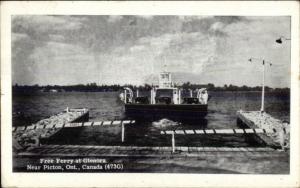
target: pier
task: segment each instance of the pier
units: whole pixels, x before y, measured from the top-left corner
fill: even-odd
[[[12,131],[13,133],[13,148],[14,152],[22,151],[27,149],[39,147],[41,145],[41,141],[48,139],[59,131],[64,128],[92,127],[101,126],[108,126],[121,125],[122,129],[121,137],[121,141],[124,142],[125,140],[125,125],[129,124],[134,124],[136,120],[123,120],[103,121],[89,122],[89,110],[84,108],[85,109],[70,109],[68,108],[62,112],[58,114],[45,119],[41,120],[34,124],[27,126],[13,127]]]
[[[263,129],[204,129],[200,130],[171,130],[161,131],[161,134],[164,135],[169,135],[176,134],[180,135],[199,134],[258,134],[263,133],[261,134],[268,133],[275,133],[277,132],[276,129],[269,130]]]
[[[24,126],[14,127],[12,128],[13,138],[13,152],[17,152],[24,149],[29,147],[38,146],[41,138],[47,138],[52,136],[67,124],[72,123],[88,121],[89,117],[89,110],[85,108],[77,108],[71,109],[67,108],[62,112],[45,119],[41,120],[36,123],[30,125]]]
[[[283,146],[283,144],[285,148],[289,148],[290,146],[290,124],[286,122],[283,122],[273,117],[269,114],[265,112],[257,111],[243,111],[241,110],[237,112],[237,124],[241,127],[255,129],[262,129],[266,131],[266,133],[264,134],[257,134],[258,139],[259,139],[265,143],[270,146],[277,147]]]
[[[82,109],[71,109],[67,108],[67,109],[60,113],[52,116],[48,118],[41,120],[34,124],[27,126],[23,126],[13,127],[12,131],[15,132],[29,130],[43,129],[56,128],[60,128],[65,126],[65,124],[69,123],[84,122],[89,120],[89,110],[84,108]]]
[[[161,131],[160,134],[163,135],[171,135],[172,149],[173,154],[177,149],[177,148],[175,145],[175,135],[187,135],[185,136],[192,135],[209,135],[224,134],[222,135],[231,134],[256,134],[254,135],[265,137],[264,134],[275,134],[281,131],[282,130],[270,129],[261,129],[255,128],[257,129],[252,128],[254,129],[212,129],[192,130],[171,130]],[[272,146],[270,143],[269,146]],[[226,150],[229,151],[233,151],[231,150]]]
[[[201,173],[201,168],[206,174],[209,169],[212,169],[212,173],[224,169],[228,172],[237,173],[287,173],[289,170],[289,152],[283,152],[273,147],[275,141],[268,135],[277,135],[283,131],[289,132],[289,126],[283,129],[280,121],[273,118],[267,114],[257,117],[261,112],[247,112],[239,111],[237,116],[239,124],[244,123],[243,128],[231,129],[203,129],[171,130],[160,130],[161,136],[170,136],[170,143],[165,146],[144,146],[126,145],[125,132],[127,126],[135,126],[135,120],[92,121],[88,121],[90,112],[86,109],[67,109],[63,112],[28,126],[14,127],[13,132],[13,139],[14,155],[15,159],[14,168],[20,171],[26,171],[26,165],[29,160],[36,164],[36,158],[42,157],[57,158],[95,158],[99,157],[104,158],[108,158],[113,161],[125,161],[123,165],[127,165],[127,170],[131,172],[144,170],[140,162],[136,162],[136,159],[147,165],[151,165],[159,172],[164,170],[161,166],[174,165],[180,166],[180,169],[191,169],[186,166],[192,163],[197,166],[197,173]],[[55,145],[44,143],[43,140],[49,138],[62,129],[67,129],[85,127],[109,127],[111,126],[121,126],[120,140],[120,144],[111,146],[103,145]],[[202,135],[213,135],[216,134],[235,134],[256,135],[266,143],[269,138],[269,143],[266,147],[262,146],[258,147],[223,147],[183,146],[179,144],[175,145],[175,139],[177,136]],[[172,159],[170,164],[162,164],[156,167],[152,164],[158,164],[162,161],[166,161]],[[263,117],[267,123],[260,125],[254,120],[261,119],[260,122],[264,122]],[[270,163],[270,160],[278,162]],[[237,157],[238,161],[232,160]],[[219,169],[221,164],[222,169]]]

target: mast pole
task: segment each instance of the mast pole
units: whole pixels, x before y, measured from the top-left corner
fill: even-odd
[[[261,113],[264,112],[264,105],[265,91],[265,62],[263,59],[263,69],[262,84],[262,90],[261,105],[261,111],[260,109]]]

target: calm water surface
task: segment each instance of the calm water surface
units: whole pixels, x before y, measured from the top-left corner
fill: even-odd
[[[188,129],[211,128],[237,128],[236,121],[236,113],[238,109],[249,110],[260,110],[260,92],[210,92],[211,98],[209,102],[209,111],[205,122],[201,122],[188,125],[186,124],[180,124],[172,125],[147,122],[126,127],[125,132],[125,143],[121,143],[120,138],[121,130],[120,126],[101,127],[65,128],[52,137],[49,143],[54,144],[71,144],[94,145],[133,145],[144,146],[148,145],[159,146],[170,146],[170,136],[163,136],[159,134],[161,130]],[[90,109],[90,121],[113,120],[126,118],[124,115],[124,108],[122,103],[118,98],[119,93],[115,92],[67,92],[63,93],[39,93],[27,95],[13,95],[13,125],[16,126],[28,125],[62,111],[67,107],[74,108],[84,107]],[[258,146],[259,144],[242,135],[211,135],[207,136],[203,135],[183,136],[177,135],[175,144],[185,146]],[[267,93],[265,101],[265,110],[276,118],[289,121],[290,96],[286,93]]]

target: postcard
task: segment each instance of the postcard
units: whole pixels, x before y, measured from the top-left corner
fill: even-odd
[[[2,151],[1,172],[4,187],[182,187],[232,187],[299,187],[299,2],[293,1],[284,2],[276,1],[261,2],[245,1],[162,2],[158,1],[119,2],[2,2],[1,7],[1,144]]]

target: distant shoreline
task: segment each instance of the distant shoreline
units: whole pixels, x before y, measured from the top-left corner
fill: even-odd
[[[16,84],[12,86],[12,90],[13,94],[32,93],[48,93],[69,92],[117,92],[122,91],[124,87],[128,87],[134,90],[147,91],[151,91],[152,85],[146,84],[142,86],[124,85],[98,85],[94,83],[83,85],[84,84],[73,85],[69,85],[65,86],[53,85],[42,86],[36,85],[18,85]],[[221,86],[214,86],[214,84],[192,84],[188,82],[180,85],[176,84],[175,86],[184,90],[192,89],[193,90],[200,88],[206,88],[210,91],[223,91],[234,92],[238,91],[253,92],[257,92],[262,90],[261,86],[253,86],[255,87],[245,86],[226,85],[219,87]],[[273,88],[266,86],[265,89],[266,92],[290,92],[290,88]]]

